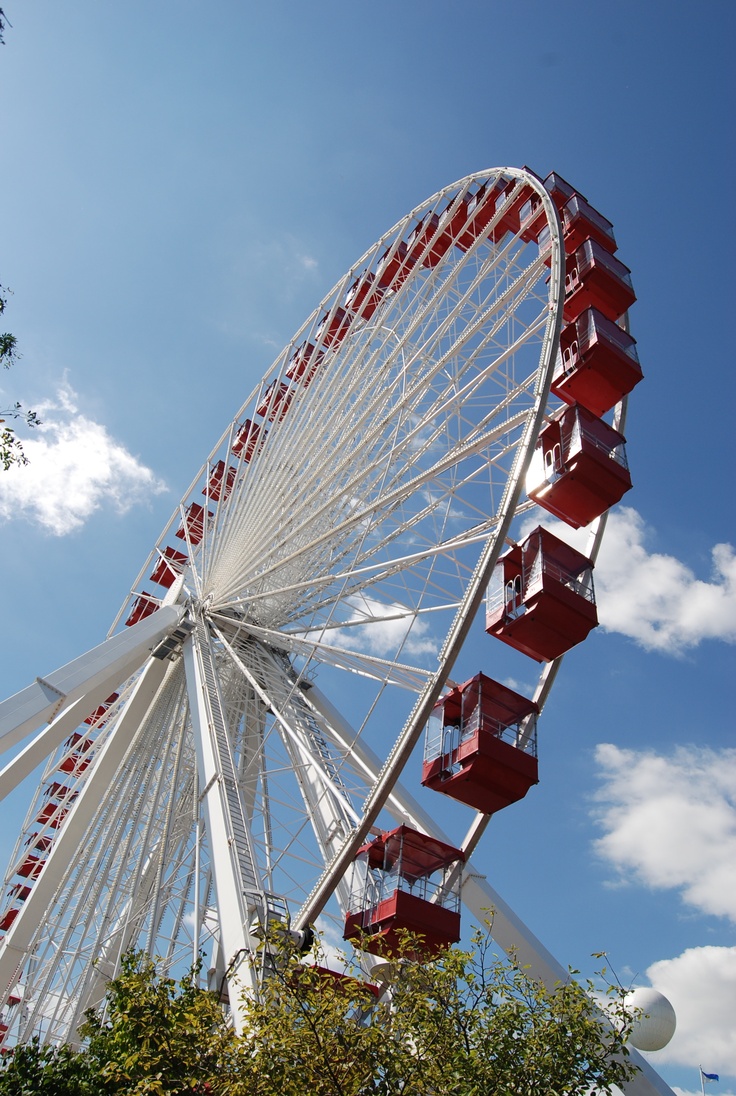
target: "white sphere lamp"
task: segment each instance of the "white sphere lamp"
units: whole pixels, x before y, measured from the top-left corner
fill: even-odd
[[[676,1029],[676,1014],[669,1000],[656,989],[645,987],[640,987],[626,994],[624,1003],[628,1011],[641,1010],[641,1015],[634,1023],[629,1040],[630,1044],[640,1051],[658,1051],[669,1043]]]

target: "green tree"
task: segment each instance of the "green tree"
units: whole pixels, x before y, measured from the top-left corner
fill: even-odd
[[[0,1068],[0,1096],[97,1096],[99,1090],[87,1056],[67,1046],[53,1047],[39,1043],[38,1038],[27,1044],[18,1046],[5,1055]]]
[[[16,403],[12,406],[4,409],[0,408],[0,463],[5,471],[13,464],[28,464],[22,445],[16,435],[14,429],[6,424],[6,418],[22,420],[29,426],[36,426],[41,423],[35,411],[23,411],[21,403]],[[0,333],[0,365],[7,369],[17,362],[19,357],[16,337],[8,332]],[[7,304],[9,291],[0,284],[0,315],[4,314]],[[2,9],[0,9],[0,42],[2,42],[3,16]]]
[[[416,959],[416,944],[408,939],[404,957],[390,962],[387,989],[378,1001],[359,979],[338,979],[301,963],[298,954],[282,955],[259,1000],[247,1002],[245,1025],[249,1035],[248,1052],[241,1055],[239,1078],[231,1082],[233,1096],[301,1096],[305,1093],[329,1096],[396,1096],[422,1094],[437,1096],[488,1096],[499,1093],[538,1096],[608,1092],[635,1073],[625,1046],[632,1020],[625,1011],[621,988],[610,989],[614,1026],[605,1019],[584,987],[572,978],[549,993],[523,971],[492,954],[489,936],[477,933],[472,952],[451,948],[429,965]]]
[[[430,963],[420,962],[416,940],[407,939],[404,954],[387,962],[379,994],[359,977],[340,977],[325,970],[318,947],[311,966],[282,940],[272,942],[260,959],[271,969],[257,998],[244,1000],[244,1035],[238,1039],[227,1024],[215,995],[198,988],[191,975],[177,983],[159,974],[151,960],[139,954],[125,957],[120,975],[109,985],[104,1007],[90,1014],[80,1033],[88,1045],[80,1052],[65,1046],[56,1050],[35,1043],[16,1049],[0,1067],[0,1096],[108,1096],[181,1096],[198,1093],[214,1096],[537,1096],[586,1096],[590,1091],[609,1092],[634,1074],[625,1045],[631,1026],[619,987],[611,990],[614,1025],[608,1024],[583,987],[572,978],[549,992],[516,967],[492,954],[489,936],[478,933],[471,951],[450,948]]]
[[[216,1093],[228,1091],[222,1087],[220,1074],[229,1072],[229,1062],[235,1047],[235,1036],[226,1021],[216,996],[198,987],[191,973],[179,982],[159,974],[153,961],[141,953],[124,956],[120,975],[109,984],[104,1007],[100,1012],[90,1012],[79,1034],[88,1040],[88,1056],[91,1067],[99,1079],[98,1093],[137,1094],[155,1096],[181,1096],[192,1093]]]

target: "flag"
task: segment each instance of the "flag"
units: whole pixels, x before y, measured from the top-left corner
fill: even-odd
[[[703,1071],[701,1066],[700,1073],[701,1071],[701,1076],[704,1081],[710,1081],[719,1082],[719,1074],[709,1073]]]

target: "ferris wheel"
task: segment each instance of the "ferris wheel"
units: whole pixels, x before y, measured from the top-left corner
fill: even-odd
[[[468,861],[492,813],[523,796],[536,779],[535,725],[561,657],[596,624],[590,569],[608,509],[629,486],[621,433],[626,395],[642,375],[624,316],[634,297],[608,222],[560,177],[503,167],[467,177],[435,194],[381,237],[332,289],[281,353],[218,441],[157,542],[104,643],[0,704],[0,745],[17,752],[0,774],[1,797],[47,760],[8,867],[0,916],[0,989],[8,1038],[72,1039],[86,1009],[99,1003],[123,953],[140,946],[177,972],[204,953],[212,986],[229,999],[238,1025],[237,997],[260,977],[253,956],[272,920],[305,937],[318,917],[389,946],[397,927],[419,928],[431,947],[457,938],[457,895],[478,918],[492,905],[496,939],[551,984],[565,973]],[[523,698],[490,677],[497,639],[540,667],[534,694]],[[421,780],[427,787],[465,805],[467,834],[454,844],[436,823],[437,811],[407,789]],[[587,555],[574,550],[541,527],[522,537],[524,516],[536,505],[591,533]],[[450,676],[472,628],[482,635],[485,623],[488,667],[465,683]],[[424,762],[416,752],[427,728]],[[390,901],[392,885],[409,898]]]

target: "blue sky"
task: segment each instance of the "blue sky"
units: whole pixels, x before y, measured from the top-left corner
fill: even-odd
[[[541,785],[490,828],[478,857],[493,884],[561,962],[592,971],[591,951],[605,951],[622,978],[663,988],[679,1011],[680,1029],[669,1049],[651,1058],[667,1080],[685,1092],[698,1088],[697,1064],[722,1076],[711,1092],[736,1092],[736,1042],[726,1018],[736,1012],[736,759],[727,686],[734,672],[736,566],[725,544],[734,543],[733,502],[725,472],[732,464],[734,242],[731,43],[736,19],[729,2],[493,3],[316,4],[135,0],[123,9],[90,1],[8,3],[6,45],[0,49],[4,211],[1,282],[14,290],[6,316],[24,354],[15,371],[0,378],[3,398],[40,408],[46,427],[28,442],[29,468],[0,478],[0,540],[5,634],[0,695],[7,695],[101,640],[173,506],[237,407],[324,293],[377,237],[430,193],[472,171],[509,164],[562,173],[614,222],[622,260],[632,269],[638,301],[630,316],[646,379],[631,399],[626,435],[635,488],[614,518],[597,578],[604,625],[566,660],[540,727]],[[2,827],[12,832],[25,808],[5,801]],[[479,643],[474,673],[489,656]]]

